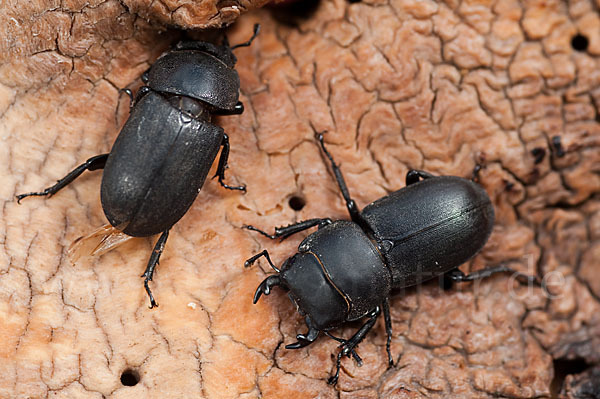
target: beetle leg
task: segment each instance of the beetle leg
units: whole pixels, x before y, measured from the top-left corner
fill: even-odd
[[[408,186],[417,182],[421,179],[426,179],[430,178],[435,177],[435,176],[427,172],[420,170],[410,170],[407,172],[406,179],[406,185]]]
[[[268,238],[273,239],[281,238],[283,240],[288,237],[292,235],[318,225],[320,229],[321,228],[332,223],[331,219],[327,218],[320,219],[319,217],[314,219],[310,219],[296,223],[283,227],[276,227],[274,234],[269,234],[253,226],[249,225],[243,225],[242,227],[249,230],[255,231]]]
[[[87,170],[92,171],[105,168],[104,167],[109,154],[101,154],[90,158],[84,163],[80,165],[70,172],[64,177],[62,179],[58,180],[56,184],[40,192],[33,192],[22,194],[16,196],[18,204],[24,198],[31,196],[51,196],[53,195],[66,186],[71,183],[85,171]]]
[[[148,296],[150,300],[150,308],[158,307],[158,303],[155,301],[151,291],[149,287],[149,281],[152,281],[152,279],[155,269],[159,262],[159,259],[164,249],[165,244],[168,237],[169,230],[163,232],[156,244],[153,250],[146,269],[141,277],[144,277],[144,286]]]
[[[390,311],[389,300],[390,299],[386,298],[382,305],[384,317],[386,331],[387,337],[386,345],[386,349],[388,357],[388,367],[392,367],[394,365],[393,360],[390,349],[392,336],[392,327]]]
[[[328,384],[333,385],[337,383],[341,366],[341,359],[343,355],[344,357],[344,349],[340,350],[340,351],[337,356],[336,363],[336,373],[328,379]],[[350,353],[360,367],[361,365],[362,367],[362,360],[356,353],[354,349],[350,349],[349,352],[346,356],[350,357]]]
[[[222,187],[232,190],[239,190],[245,192],[246,188],[245,185],[237,186],[230,186],[224,183],[224,179],[225,169],[227,168],[227,164],[230,148],[228,135],[224,133],[221,145],[222,145],[222,149],[221,154],[219,160],[217,171],[213,178],[218,176],[218,180]]]
[[[318,336],[320,331],[314,326],[310,317],[306,316],[305,319],[306,324],[309,329],[306,334],[298,334],[296,337],[298,341],[292,344],[286,345],[286,349],[298,349],[306,346],[312,343],[316,340]]]
[[[272,275],[268,277],[258,286],[253,299],[253,304],[256,304],[260,298],[262,294],[269,295],[272,287],[279,286],[286,290],[288,289],[281,284],[281,279],[279,275]]]
[[[326,148],[324,142],[323,133],[317,133],[316,136],[324,153],[330,162],[336,181],[344,199],[352,221],[358,224],[366,231],[372,231],[368,224],[361,215],[355,201],[351,198],[342,173],[339,167],[335,162],[332,156]]]
[[[364,338],[374,325],[378,317],[381,312],[381,308],[378,306],[368,314],[369,319],[365,323],[352,337],[341,345],[341,349],[337,356],[336,365],[336,373],[328,379],[328,384],[335,385],[338,381],[341,364],[341,359],[344,355],[348,357],[352,356],[354,357],[352,353],[356,347]],[[359,366],[362,365],[362,361],[358,362]]]
[[[452,282],[467,282],[486,278],[498,273],[513,273],[517,279],[521,279],[533,284],[541,285],[537,277],[521,273],[504,265],[500,265],[498,266],[490,267],[466,274],[459,269],[455,269],[445,274]]]

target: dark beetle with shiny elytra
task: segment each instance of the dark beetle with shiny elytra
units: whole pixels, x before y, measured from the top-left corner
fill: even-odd
[[[130,115],[109,153],[94,156],[72,171],[53,186],[42,191],[17,195],[18,201],[29,196],[50,196],[72,182],[86,170],[104,169],[101,187],[101,203],[110,225],[107,235],[118,234],[125,236],[144,237],[162,233],[153,251],[144,274],[144,285],[150,300],[150,308],[158,306],[148,286],[167,239],[169,230],[189,209],[203,184],[220,148],[222,148],[216,175],[220,184],[227,189],[245,191],[245,186],[229,186],[223,182],[229,153],[228,137],[221,127],[211,123],[212,116],[241,114],[245,108],[239,100],[240,82],[235,66],[237,59],[231,50],[244,46],[249,46],[258,33],[259,26],[255,25],[253,36],[245,43],[230,47],[226,39],[221,46],[205,42],[181,42],[172,50],[161,56],[141,78],[145,84],[139,91],[134,102],[131,92],[127,90],[132,99]]]
[[[411,170],[406,175],[406,187],[372,203],[360,211],[350,196],[341,172],[323,143],[323,135],[319,133],[318,138],[324,153],[329,160],[352,220],[311,219],[277,229],[272,235],[251,226],[244,226],[271,238],[284,238],[317,225],[319,230],[305,238],[298,247],[299,252],[286,260],[280,268],[275,267],[266,250],[245,261],[248,267],[263,255],[278,274],[267,277],[257,288],[254,298],[255,304],[262,294],[268,295],[275,285],[289,291],[289,296],[305,319],[308,329],[307,333],[297,335],[297,342],[287,345],[286,349],[297,349],[313,343],[321,331],[341,343],[334,374],[328,381],[334,385],[338,379],[342,356],[352,357],[361,365],[361,359],[355,351],[356,347],[374,325],[378,316],[383,311],[387,335],[387,349],[389,365],[393,364],[390,347],[392,329],[388,300],[391,290],[415,285],[438,276],[443,276],[452,282],[469,281],[500,272],[513,272],[522,277],[535,281],[534,277],[523,275],[503,265],[489,268],[466,275],[457,268],[478,253],[486,242],[493,228],[494,211],[487,193],[475,182],[455,176],[434,176],[423,171]],[[333,336],[328,331],[348,321],[358,320],[364,317],[368,319],[349,340]]]

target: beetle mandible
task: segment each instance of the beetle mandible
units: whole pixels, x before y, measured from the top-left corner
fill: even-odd
[[[387,337],[386,347],[389,367],[394,364],[390,349],[392,329],[388,298],[392,290],[412,286],[442,275],[451,282],[471,281],[502,272],[512,272],[535,283],[537,278],[522,274],[504,265],[486,268],[469,274],[462,273],[458,267],[477,254],[487,241],[494,223],[494,210],[487,193],[473,181],[453,176],[434,176],[424,171],[410,170],[406,176],[406,187],[377,200],[360,211],[349,193],[340,169],[326,148],[322,133],[317,135],[322,151],[328,159],[352,220],[311,219],[275,229],[274,234],[269,234],[253,226],[243,226],[271,239],[284,238],[318,225],[318,230],[305,238],[298,247],[298,253],[287,259],[280,268],[275,267],[266,249],[247,260],[245,266],[250,266],[263,255],[277,273],[266,278],[258,287],[254,296],[255,304],[263,294],[268,295],[273,287],[278,286],[289,292],[289,297],[305,319],[309,332],[297,335],[297,342],[287,345],[285,349],[298,349],[313,343],[321,332],[341,343],[337,357],[335,374],[329,378],[329,384],[335,384],[339,377],[341,357],[353,357],[360,366],[362,361],[355,349],[374,325],[379,315],[383,312]],[[366,317],[366,321],[349,340],[335,337],[328,331],[349,321],[354,321]]]
[[[143,83],[134,100],[130,91],[126,90],[131,97],[130,114],[110,152],[90,158],[52,186],[42,191],[17,195],[18,202],[29,196],[51,196],[72,182],[85,171],[104,169],[101,186],[101,204],[112,230],[132,237],[145,237],[161,233],[144,272],[144,286],[150,301],[150,308],[158,306],[149,287],[171,227],[183,217],[198,194],[221,147],[221,152],[215,177],[224,188],[245,191],[245,186],[229,186],[223,181],[229,154],[229,139],[223,129],[211,122],[212,115],[240,115],[245,108],[239,100],[240,82],[235,66],[237,60],[232,50],[250,45],[258,33],[260,25],[255,25],[253,36],[246,42],[229,47],[226,37],[221,45],[200,41],[179,43],[171,50],[162,55],[142,76]]]

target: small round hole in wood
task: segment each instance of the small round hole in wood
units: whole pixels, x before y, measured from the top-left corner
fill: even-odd
[[[134,370],[130,369],[126,369],[121,375],[120,379],[122,384],[125,386],[135,386],[140,380],[140,378],[139,373]]]
[[[305,199],[300,196],[294,195],[296,196],[292,196],[289,200],[288,203],[290,207],[291,208],[296,211],[301,211],[299,210],[303,209],[306,204],[306,203]]]
[[[589,39],[584,35],[580,34],[576,34],[572,39],[571,41],[571,45],[574,50],[578,51],[583,52],[587,50],[589,45]]]

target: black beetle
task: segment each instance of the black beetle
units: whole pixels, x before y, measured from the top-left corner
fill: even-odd
[[[311,219],[276,229],[274,234],[269,234],[252,226],[243,226],[272,239],[284,238],[317,225],[319,230],[307,236],[298,247],[298,253],[286,260],[280,268],[275,267],[266,249],[246,261],[245,266],[249,266],[263,255],[278,274],[267,277],[258,287],[254,296],[255,304],[263,294],[268,295],[272,287],[279,286],[288,291],[291,299],[305,319],[308,329],[308,333],[297,335],[297,342],[287,345],[286,349],[297,349],[313,343],[321,331],[341,343],[336,365],[336,372],[329,380],[330,385],[337,382],[342,356],[352,357],[361,365],[361,359],[355,351],[356,347],[374,325],[383,310],[387,335],[387,350],[389,365],[394,365],[390,350],[392,327],[388,300],[391,290],[412,286],[441,275],[451,282],[470,281],[501,272],[514,272],[517,276],[536,281],[534,277],[523,275],[503,265],[488,268],[466,275],[457,268],[478,253],[488,239],[494,223],[494,210],[487,193],[475,182],[455,176],[435,176],[419,170],[410,170],[406,177],[406,187],[377,200],[360,211],[350,196],[341,171],[324,145],[322,133],[317,136],[324,153],[329,160],[352,220]],[[368,319],[350,339],[342,339],[329,334],[330,330],[348,321],[358,320],[364,317]]]
[[[150,300],[150,308],[157,306],[148,284],[151,280],[168,236],[169,229],[185,214],[198,194],[219,151],[222,147],[216,175],[220,184],[228,189],[245,191],[245,186],[229,186],[223,182],[229,153],[229,139],[222,128],[211,123],[211,116],[241,114],[245,108],[239,100],[240,83],[235,64],[237,60],[232,49],[250,45],[258,33],[260,25],[255,25],[252,37],[246,42],[230,47],[226,38],[221,46],[205,42],[181,42],[160,57],[141,78],[145,85],[139,91],[134,101],[130,91],[126,90],[131,99],[130,115],[109,153],[95,156],[76,168],[54,185],[42,191],[17,195],[18,202],[29,196],[51,196],[72,182],[86,170],[104,169],[101,187],[101,203],[108,221],[117,230],[129,236],[144,237],[162,233],[156,244],[143,275],[145,288]]]

